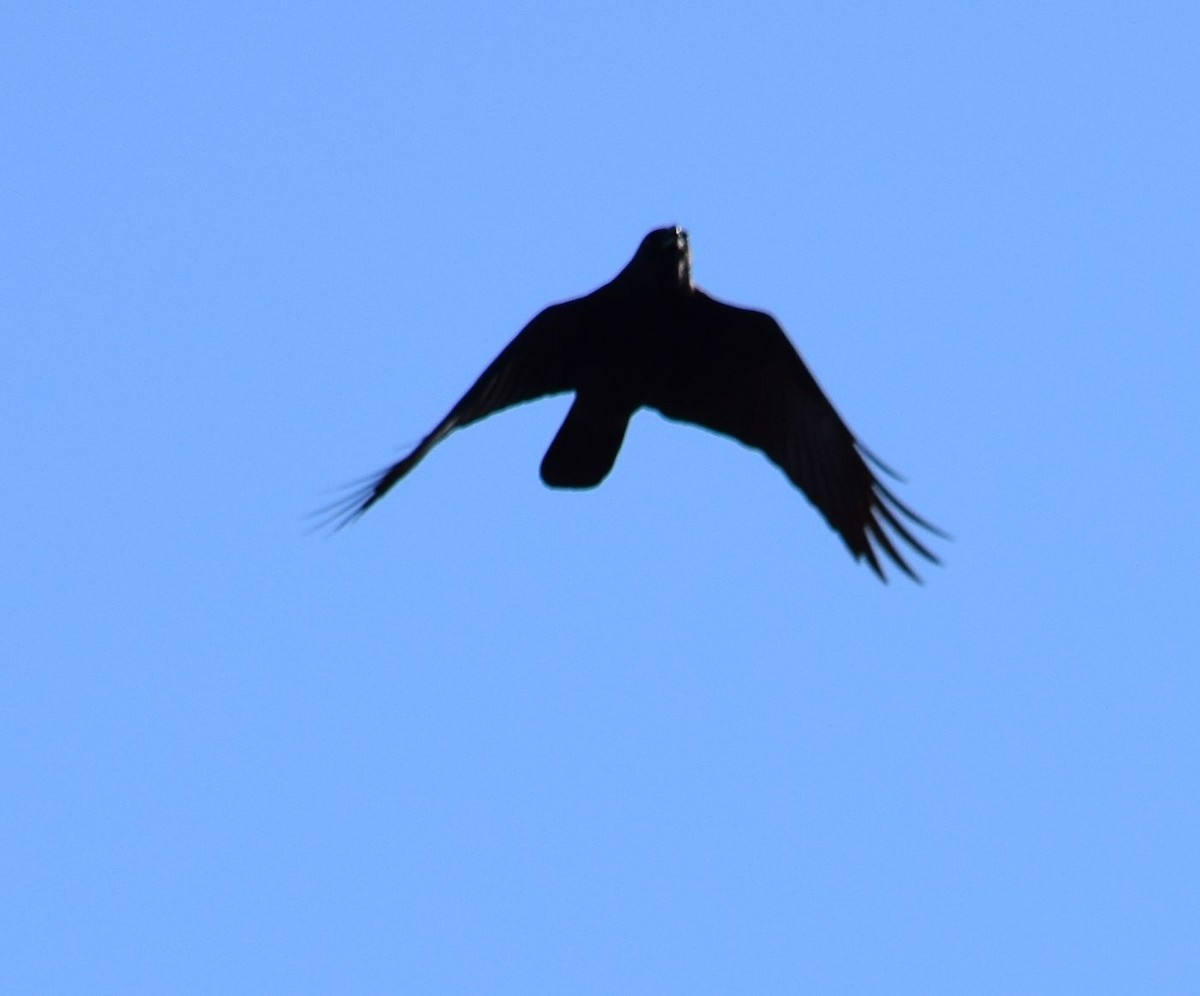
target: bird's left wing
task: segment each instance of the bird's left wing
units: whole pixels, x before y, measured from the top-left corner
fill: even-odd
[[[910,577],[917,578],[888,529],[923,557],[936,563],[938,558],[913,535],[911,523],[942,534],[898,500],[871,470],[868,460],[886,473],[891,472],[859,443],[828,400],[775,319],[765,313],[724,304],[697,290],[693,295],[685,334],[681,339],[650,404],[665,416],[697,424],[730,436],[765,453],[815,505],[857,559],[864,557],[877,575],[885,579],[876,546]]]
[[[380,473],[372,476],[345,498],[319,511],[324,521],[341,527],[362,515],[417,465],[430,450],[454,431],[509,407],[546,396],[575,389],[579,347],[588,313],[582,298],[550,306],[535,316],[501,352],[450,411],[409,454]]]

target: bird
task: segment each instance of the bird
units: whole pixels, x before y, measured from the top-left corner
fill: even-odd
[[[649,231],[628,263],[611,281],[581,297],[549,305],[532,318],[490,364],[442,420],[403,458],[361,482],[347,497],[318,511],[339,528],[363,516],[450,434],[502,410],[551,395],[573,392],[573,403],[541,462],[540,477],[552,489],[589,489],[601,484],[613,467],[632,415],[647,407],[670,419],[709,429],[762,452],[801,491],[843,541],[856,561],[864,560],[885,583],[884,558],[919,583],[903,544],[934,565],[941,561],[915,533],[918,527],[944,539],[948,536],[899,500],[872,469],[897,480],[899,476],[858,441],[826,396],[776,319],[766,312],[729,304],[711,297],[693,283],[689,237],[684,228],[674,225]]]

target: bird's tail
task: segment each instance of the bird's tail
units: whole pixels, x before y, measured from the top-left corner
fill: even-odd
[[[632,413],[629,409],[600,401],[581,392],[576,397],[563,423],[546,453],[541,465],[541,477],[548,486],[559,488],[590,488],[599,485],[613,467],[622,443]]]

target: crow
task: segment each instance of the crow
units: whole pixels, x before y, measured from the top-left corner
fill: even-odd
[[[863,559],[884,582],[879,550],[913,580],[919,580],[885,527],[935,565],[939,560],[913,533],[911,523],[945,539],[947,535],[908,508],[872,472],[871,465],[892,477],[898,476],[856,439],[817,383],[777,321],[769,314],[720,302],[693,285],[688,236],[678,225],[651,230],[618,276],[588,295],[546,307],[506,346],[459,401],[414,450],[343,500],[323,510],[341,527],[363,515],[449,434],[504,409],[550,395],[574,391],[573,403],[541,462],[540,477],[549,487],[581,489],[598,486],[613,467],[632,415],[641,407],[724,434],[765,453],[809,499],[858,560]]]

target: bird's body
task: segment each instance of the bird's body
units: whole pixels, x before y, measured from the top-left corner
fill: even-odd
[[[533,318],[417,448],[336,509],[345,522],[363,514],[449,433],[510,406],[552,394],[575,392],[574,402],[542,461],[541,475],[547,486],[582,489],[598,485],[613,467],[632,414],[640,407],[651,407],[670,419],[693,423],[730,436],[767,454],[807,496],[858,557],[884,577],[872,540],[907,574],[916,577],[883,527],[884,523],[926,559],[937,561],[899,517],[938,532],[899,502],[872,472],[865,459],[878,463],[856,440],[827,399],[776,321],[766,313],[718,302],[692,284],[687,234],[677,226],[649,232],[628,265],[611,281],[584,297],[552,305]]]

